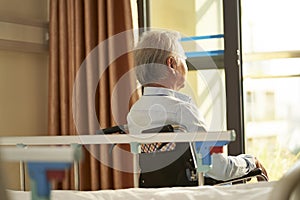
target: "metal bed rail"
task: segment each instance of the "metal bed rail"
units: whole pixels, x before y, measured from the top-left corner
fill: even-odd
[[[211,144],[216,144],[217,142],[228,143],[235,140],[235,133],[232,129],[228,131],[200,132],[194,132],[190,133],[182,132],[158,134],[154,133],[140,134],[129,134],[95,135],[50,136],[31,136],[17,137],[13,136],[7,137],[0,137],[0,145],[5,147],[10,146],[18,146],[18,148],[26,148],[30,146],[41,146],[64,145],[78,145],[103,144],[130,144],[131,148],[131,152],[134,156],[133,162],[134,166],[134,179],[135,187],[138,187],[138,161],[137,156],[139,152],[139,145],[141,144],[159,142],[195,142],[200,144],[200,145],[208,143]],[[79,189],[80,180],[79,179],[78,170],[79,162],[75,160],[74,167],[75,189]],[[20,170],[22,176],[20,179],[21,185],[25,191],[24,170],[24,160],[20,159]],[[200,176],[210,168],[210,163],[206,164],[201,161],[197,163],[202,163],[202,167],[198,168],[202,171],[198,171]],[[199,180],[199,184],[203,184],[203,180]],[[196,157],[201,158],[201,155]],[[198,154],[202,154],[199,151]]]

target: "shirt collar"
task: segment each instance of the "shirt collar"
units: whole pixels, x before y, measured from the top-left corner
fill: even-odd
[[[191,102],[191,97],[179,92],[175,91],[171,89],[159,87],[145,87],[144,90],[144,95],[147,96],[172,96],[186,102]]]

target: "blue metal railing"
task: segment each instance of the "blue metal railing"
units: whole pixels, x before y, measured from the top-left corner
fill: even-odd
[[[186,52],[186,56],[189,58],[198,57],[215,56],[222,55],[224,54],[224,50],[214,50],[210,51],[198,51]],[[181,38],[181,42],[195,41],[198,40],[215,39],[224,38],[224,34],[215,34],[217,35],[213,35],[197,36],[185,37]]]
[[[215,50],[211,51],[203,51],[187,52],[185,53],[188,58],[198,57],[213,56],[223,55],[224,54],[224,50]]]
[[[209,39],[213,39],[224,38],[224,34],[215,34],[217,35],[213,35],[197,36],[185,37],[181,38],[181,41],[184,42],[189,41],[200,40]]]

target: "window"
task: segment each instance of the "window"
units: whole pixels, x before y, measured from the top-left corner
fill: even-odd
[[[271,180],[276,180],[299,159],[300,123],[299,105],[300,99],[300,44],[299,40],[300,28],[297,21],[300,17],[299,8],[300,4],[298,0],[277,1],[269,0],[240,0],[241,4],[242,44],[243,61],[242,66],[242,73],[244,116],[239,118],[244,118],[244,122],[246,138],[246,152],[257,156],[266,166],[269,172]],[[149,0],[150,23],[151,27],[177,30],[187,36],[197,36],[223,34],[224,25],[223,18],[223,2],[227,3],[227,12],[231,1],[191,0],[184,1],[178,0]],[[203,65],[206,61],[203,57],[191,58],[187,61],[193,61],[197,70],[191,68],[188,77],[190,90],[183,91],[193,95],[196,102],[203,113],[211,129],[226,129],[226,112],[224,56],[210,56],[215,66],[209,67]],[[207,51],[224,49],[224,42],[221,38],[214,40],[197,41],[197,45],[185,45],[186,51]],[[243,150],[243,136],[240,141],[236,152]],[[239,83],[230,83],[233,91],[237,89]],[[237,120],[233,116],[227,122]],[[236,98],[239,102],[240,97],[238,93]],[[227,72],[227,84],[230,76]],[[213,115],[218,110],[219,116]],[[238,16],[234,12],[232,15]],[[243,128],[241,124],[241,132]]]
[[[290,168],[300,156],[299,154],[300,146],[300,117],[299,112],[300,108],[299,104],[300,100],[300,45],[298,37],[300,33],[300,29],[297,20],[300,16],[299,10],[300,2],[296,0],[279,1],[265,0],[251,0],[253,1],[242,0],[242,26],[243,66],[244,109],[245,117],[246,152],[256,155],[262,161],[269,172],[270,180],[278,180],[286,170]]]
[[[181,91],[188,94],[193,97],[194,100],[202,112],[208,125],[209,130],[219,130],[226,129],[226,116],[224,72],[222,49],[224,49],[223,38],[218,36],[223,35],[223,9],[221,0],[216,1],[206,0],[188,0],[184,1],[180,0],[151,0],[149,3],[149,12],[151,28],[178,30],[184,37],[205,36],[213,35],[217,37],[213,39],[205,39],[182,42],[184,48],[187,53],[201,53],[209,51],[213,53],[218,52],[222,52],[210,56],[204,55],[188,56],[187,62],[189,67],[188,78],[188,83],[185,88]]]

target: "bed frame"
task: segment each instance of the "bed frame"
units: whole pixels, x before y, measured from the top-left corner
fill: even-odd
[[[227,144],[235,139],[235,131],[222,131],[220,132],[198,132],[185,134],[179,133],[148,134],[146,139],[142,137],[133,137],[127,134],[117,135],[89,135],[67,136],[38,136],[16,137],[0,137],[0,146],[2,146],[0,150],[3,154],[3,159],[8,160],[21,162],[20,172],[22,172],[21,183],[22,188],[24,191],[24,162],[36,162],[45,163],[45,158],[52,155],[45,150],[44,154],[40,151],[32,148],[40,145],[39,148],[56,145],[69,145],[75,151],[73,147],[76,146],[91,144],[130,144],[132,152],[134,156],[133,162],[134,168],[134,186],[138,188],[138,175],[139,171],[138,162],[138,158],[140,144],[159,142],[195,142],[199,145],[218,146],[222,146]],[[203,186],[203,174],[209,170],[211,166],[209,148],[199,148],[200,150],[196,152],[197,156],[195,156],[201,160],[196,161],[198,163],[199,184]],[[74,174],[77,186],[75,187],[79,189],[78,166],[79,158],[75,159],[76,155],[73,155],[74,168],[76,169]],[[32,199],[39,199],[38,195],[32,195]],[[57,162],[53,157],[50,160]],[[27,156],[22,156],[23,154]]]

